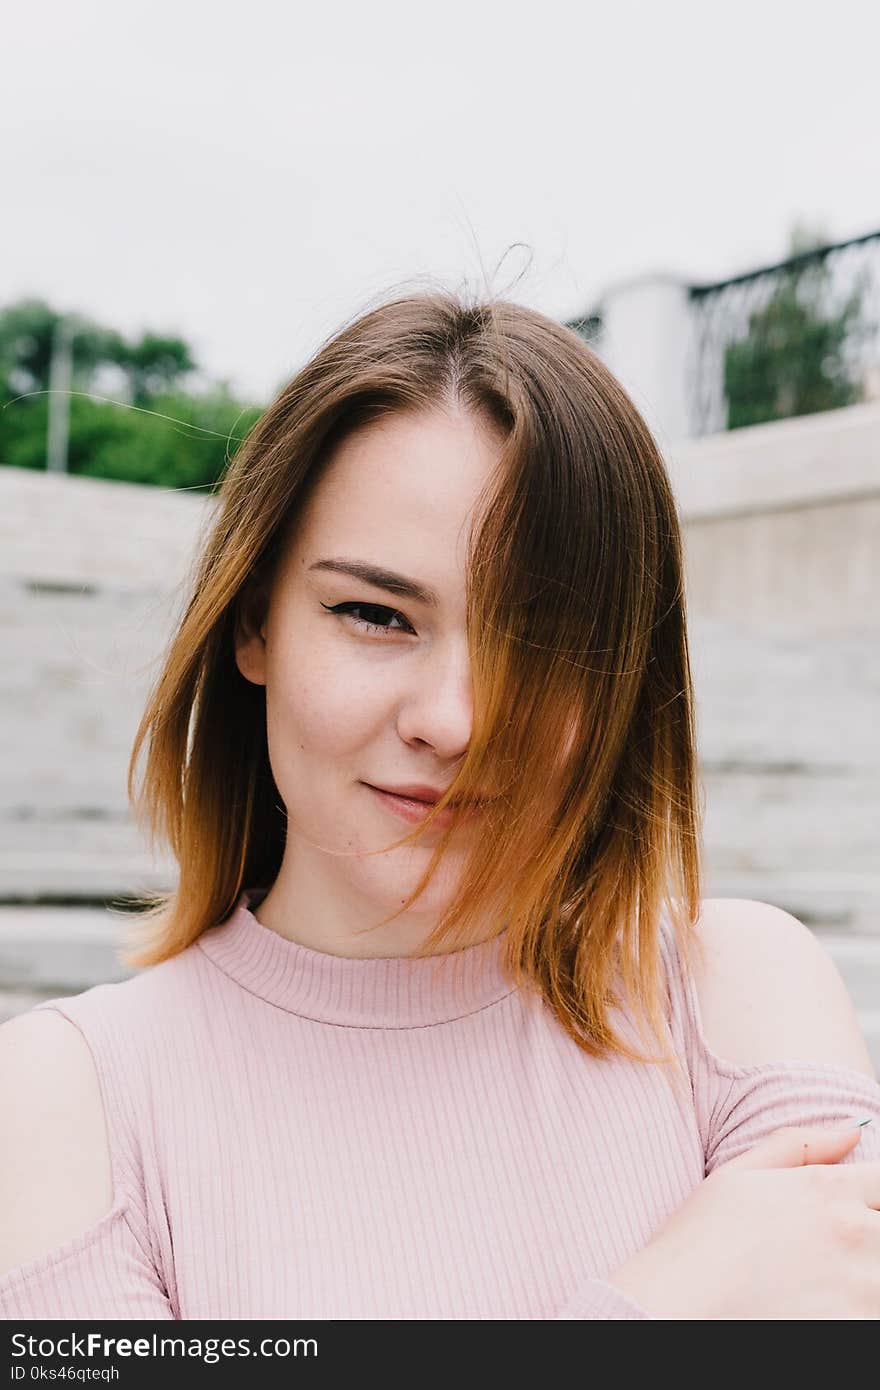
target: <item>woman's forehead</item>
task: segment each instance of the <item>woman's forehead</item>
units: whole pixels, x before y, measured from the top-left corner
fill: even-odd
[[[409,551],[411,564],[441,550],[456,553],[467,543],[468,522],[498,459],[499,444],[470,417],[450,418],[439,413],[424,417],[394,416],[363,428],[340,443],[317,480],[297,529],[299,550],[366,557],[379,547],[381,562],[391,562],[385,551],[391,546],[401,560]]]

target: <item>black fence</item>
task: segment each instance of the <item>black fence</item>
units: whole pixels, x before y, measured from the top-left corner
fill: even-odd
[[[693,434],[698,435],[845,406],[875,395],[880,387],[875,375],[880,364],[880,230],[855,239],[810,250],[779,263],[714,284],[689,286],[693,331],[690,382]]]
[[[688,433],[697,436],[849,405],[867,399],[880,399],[880,230],[850,240],[812,248],[778,263],[711,284],[682,286],[690,311],[686,316],[688,340],[682,346],[690,417]],[[605,338],[602,303],[567,323],[601,354]]]

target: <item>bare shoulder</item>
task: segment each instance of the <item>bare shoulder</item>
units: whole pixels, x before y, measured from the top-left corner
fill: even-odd
[[[29,1011],[0,1025],[0,1114],[3,1118],[3,1138],[0,1153],[0,1275],[54,1249],[58,1245],[88,1229],[113,1206],[112,1175],[102,1099],[91,1051],[77,1027],[55,1010]]]
[[[702,949],[695,957],[694,974],[706,1042],[719,1057],[736,1064],[759,1064],[784,1059],[848,1066],[876,1077],[854,1007],[837,966],[811,930],[790,913],[761,901],[717,898],[703,900],[697,929]]]

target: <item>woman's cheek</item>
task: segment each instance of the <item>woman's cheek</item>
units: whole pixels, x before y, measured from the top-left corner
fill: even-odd
[[[350,637],[322,627],[319,631],[302,631],[276,646],[269,673],[267,706],[276,744],[282,744],[292,758],[341,758],[358,752],[386,733],[393,718],[397,699],[397,683],[391,678],[400,672],[399,664],[379,659],[379,653],[368,650]],[[371,765],[354,769],[354,776],[374,770]],[[304,661],[294,654],[306,652]]]
[[[334,661],[326,660],[319,666],[310,666],[307,683],[300,683],[291,713],[292,720],[299,729],[306,751],[318,757],[340,758],[356,750],[369,741],[375,729],[375,719],[377,708],[382,699],[381,685],[367,680],[360,664],[343,656]]]

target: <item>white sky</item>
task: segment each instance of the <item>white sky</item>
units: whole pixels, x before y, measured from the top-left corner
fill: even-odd
[[[507,286],[532,261],[510,296],[563,319],[589,307],[606,284],[659,268],[696,280],[716,279],[783,257],[794,219],[820,224],[835,241],[880,228],[880,147],[877,97],[880,6],[873,0],[712,3],[702,0],[559,0],[422,4],[376,0],[309,6],[292,0],[31,0],[8,13],[3,28],[5,59],[0,95],[4,200],[0,305],[32,293],[131,333],[146,328],[183,334],[206,369],[256,399],[266,399],[332,331],[393,288],[416,288],[427,275],[448,284]],[[530,248],[512,252],[494,277],[497,261],[513,242]]]

